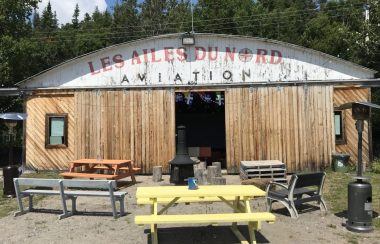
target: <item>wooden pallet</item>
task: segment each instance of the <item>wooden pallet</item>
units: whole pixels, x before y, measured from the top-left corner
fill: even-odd
[[[241,161],[240,166],[240,176],[242,180],[245,180],[255,178],[263,178],[272,180],[276,182],[281,182],[286,183],[286,169],[285,164],[277,160],[262,160],[260,161]]]

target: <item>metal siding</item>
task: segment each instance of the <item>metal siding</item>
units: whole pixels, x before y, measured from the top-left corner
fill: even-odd
[[[372,78],[374,72],[348,62],[322,53],[288,44],[261,39],[233,38],[200,35],[196,37],[196,44],[192,46],[185,46],[187,57],[186,61],[181,61],[181,56],[176,52],[182,46],[180,37],[165,37],[124,44],[102,50],[73,60],[32,78],[19,86],[29,88],[54,87],[83,87],[142,86],[152,85],[157,86],[186,85],[190,82],[195,82],[195,72],[199,72],[197,85],[235,83],[276,82],[303,80],[330,80]],[[281,62],[277,64],[270,64],[272,51],[275,52],[279,51],[282,55]],[[251,60],[239,59],[244,56],[238,53],[246,48],[252,51]],[[205,58],[201,60],[196,58],[196,49],[200,47],[206,49]],[[256,63],[257,54],[261,49],[266,51],[265,62]],[[123,67],[113,61],[115,55],[122,55],[124,62]],[[227,48],[235,50],[233,62],[228,57]],[[210,47],[213,52],[217,47],[218,51],[216,60],[209,60],[217,53],[208,51]],[[243,71],[252,73],[243,80]],[[155,49],[155,60],[161,60],[157,62],[154,61],[151,49]],[[174,53],[166,56],[173,61],[165,61],[165,53]],[[89,62],[93,66],[95,74],[91,74]],[[229,74],[224,72],[231,72],[233,78],[225,79]],[[134,51],[139,56],[132,60]],[[128,78],[128,82],[122,82],[124,76]],[[146,80],[141,81],[139,74],[142,78],[145,74]],[[136,64],[138,58],[142,63]],[[178,74],[182,81],[176,78]],[[145,57],[144,49],[148,52]],[[209,78],[212,71],[212,79]],[[276,61],[276,54],[273,60]],[[102,61],[105,65],[103,69]]]

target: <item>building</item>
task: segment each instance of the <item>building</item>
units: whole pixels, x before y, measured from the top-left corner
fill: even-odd
[[[18,83],[18,88],[26,93],[25,110],[28,115],[25,131],[25,142],[26,146],[25,161],[26,167],[40,170],[67,169],[69,160],[81,158],[124,158],[133,159],[135,164],[145,173],[151,172],[153,166],[161,164],[168,173],[169,161],[174,158],[176,125],[183,124],[187,126],[188,145],[193,152],[201,148],[211,148],[211,154],[205,159],[222,161],[229,173],[238,173],[240,160],[278,159],[286,163],[288,172],[315,170],[330,166],[333,151],[350,153],[352,162],[356,162],[357,146],[357,133],[349,111],[335,111],[337,106],[350,101],[370,101],[370,86],[378,82],[374,77],[375,71],[320,52],[290,44],[266,39],[212,34],[194,34],[195,43],[191,44],[192,36],[187,36],[189,43],[184,43],[182,34],[172,34],[134,41],[109,47],[72,59]],[[368,163],[371,153],[371,138],[370,127],[366,123],[363,138],[363,161]]]

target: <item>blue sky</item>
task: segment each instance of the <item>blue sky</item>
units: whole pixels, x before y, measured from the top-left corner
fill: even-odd
[[[41,13],[46,6],[49,1],[52,6],[52,10],[56,12],[58,20],[59,20],[59,24],[63,24],[71,22],[72,17],[76,4],[78,3],[80,11],[79,19],[83,19],[85,13],[92,13],[95,9],[97,5],[100,11],[108,10],[112,12],[112,8],[118,0],[41,0],[43,1],[38,5],[39,7],[38,11]],[[191,0],[193,4],[198,0]],[[144,0],[138,0],[139,3]]]

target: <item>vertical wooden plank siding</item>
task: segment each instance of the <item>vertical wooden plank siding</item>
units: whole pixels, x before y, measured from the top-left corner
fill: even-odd
[[[357,164],[357,139],[358,141],[357,131],[355,125],[355,121],[352,117],[351,109],[348,109],[343,112],[344,128],[343,127],[346,144],[335,145],[336,152],[347,152],[350,156],[350,164]],[[334,107],[337,107],[344,103],[356,101],[369,101],[369,88],[334,88]],[[368,124],[366,120],[363,133],[363,161],[364,165],[367,165],[369,161]]]
[[[67,162],[74,159],[75,152],[74,135],[77,133],[75,123],[76,123],[74,113],[74,98],[73,94],[56,94],[53,93],[49,94],[41,94],[43,95],[34,94],[26,99],[26,113],[28,114],[28,118],[25,123],[27,128],[25,137],[26,149],[26,166],[32,169],[47,170],[62,169],[66,168]],[[57,148],[45,149],[45,115],[48,113],[68,113],[68,148]]]
[[[99,157],[117,159],[132,159],[136,167],[141,167],[143,173],[151,173],[153,165],[163,165],[164,171],[168,172],[168,162],[175,157],[175,114],[174,93],[168,89],[154,89],[152,90],[102,91],[79,91],[75,93],[76,109],[78,111],[76,119],[77,123],[80,128],[77,128],[76,140],[78,147],[75,158],[80,158],[84,157],[91,158]]]
[[[274,87],[252,88],[228,88],[225,93],[226,129],[226,144],[227,168],[229,173],[238,173],[240,161],[245,160],[254,160],[277,159],[285,163],[289,172],[293,172],[309,170],[316,170],[331,164],[331,154],[334,150],[333,143],[333,128],[331,123],[333,118],[333,86],[300,86],[298,87]]]

